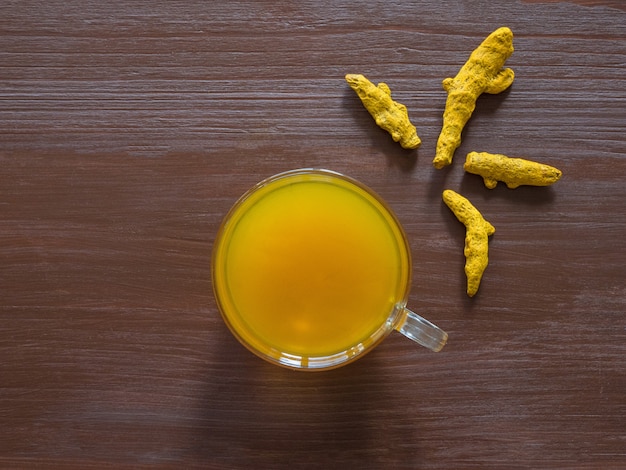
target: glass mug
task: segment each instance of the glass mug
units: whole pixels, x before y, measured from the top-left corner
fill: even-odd
[[[368,187],[344,175],[323,169],[299,169],[281,173],[260,182],[243,195],[226,215],[217,235],[212,254],[212,276],[214,293],[224,321],[237,339],[253,353],[272,363],[298,370],[326,370],[346,364],[368,353],[394,329],[433,351],[439,351],[447,342],[447,333],[406,308],[411,281],[411,259],[409,246],[401,225],[385,202]]]

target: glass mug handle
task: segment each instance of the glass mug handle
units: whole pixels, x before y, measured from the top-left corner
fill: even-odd
[[[401,333],[408,338],[429,349],[435,352],[440,351],[446,343],[448,338],[448,334],[432,323],[405,307],[402,307],[399,318],[395,325],[395,330]]]

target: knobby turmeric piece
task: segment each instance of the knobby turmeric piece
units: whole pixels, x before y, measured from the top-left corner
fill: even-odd
[[[492,189],[497,185],[498,181],[504,182],[509,188],[514,189],[521,185],[546,186],[553,184],[560,179],[562,172],[557,168],[544,164],[520,158],[512,158],[499,154],[492,154],[484,152],[471,152],[467,155],[464,167],[465,171],[474,174],[482,176],[486,187]]]
[[[473,113],[477,99],[483,93],[496,94],[505,90],[513,83],[514,73],[512,69],[503,67],[505,62],[513,52],[513,35],[510,29],[506,27],[501,27],[489,35],[471,54],[468,60],[462,67],[455,77],[444,79],[442,84],[444,89],[448,94],[443,117],[443,125],[437,144],[433,165],[439,169],[451,164],[454,153],[461,143],[461,134],[464,127]]]
[[[452,210],[457,219],[465,225],[466,229],[464,252],[466,258],[465,271],[467,279],[467,292],[468,296],[472,297],[477,293],[483,273],[487,267],[488,261],[488,237],[495,232],[495,227],[485,220],[479,211],[465,198],[459,194],[451,190],[445,190],[443,193],[443,200],[448,207]]]
[[[358,74],[347,74],[345,78],[351,88],[355,91],[365,107],[375,120],[376,124],[383,129],[390,133],[394,141],[399,142],[402,147],[408,149],[415,149],[422,143],[417,134],[415,126],[411,124],[406,106],[397,102],[392,100],[390,89],[387,84],[381,82],[375,85],[362,75]]]

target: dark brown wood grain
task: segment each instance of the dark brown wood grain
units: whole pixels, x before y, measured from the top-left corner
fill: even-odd
[[[442,2],[364,1],[100,2],[7,0],[0,5],[0,468],[215,468],[626,469],[626,88],[626,14],[622,2],[480,1]],[[297,373],[264,363],[238,344],[224,325],[213,298],[210,274],[211,246],[223,216],[239,196],[261,178],[298,167],[321,167],[343,172],[370,186],[388,201],[407,231],[414,261],[410,307],[448,331],[451,340],[441,353],[431,353],[396,334],[355,364],[325,373]],[[507,64],[517,72],[513,87],[501,95],[481,97],[451,167],[436,171],[431,164],[446,96],[440,80],[453,75],[487,34],[503,24],[513,29],[515,50]],[[465,153],[476,150],[526,157],[561,168],[564,178],[549,188],[486,189],[479,177],[462,172]],[[355,72],[389,84],[396,100],[405,104],[424,144],[416,151],[405,151],[375,124],[342,77]],[[465,295],[463,228],[440,199],[446,187],[467,196],[497,229],[490,242],[490,262],[476,298]]]

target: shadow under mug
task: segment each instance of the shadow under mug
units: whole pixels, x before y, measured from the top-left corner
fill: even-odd
[[[212,256],[212,277],[214,293],[224,321],[237,339],[253,353],[272,363],[298,370],[327,370],[349,363],[370,351],[391,332],[395,330],[433,351],[440,351],[447,341],[447,334],[406,307],[411,281],[411,259],[409,245],[400,223],[382,198],[360,182],[339,173],[321,169],[299,169],[278,174],[262,181],[249,190],[235,203],[222,222],[214,244]]]

